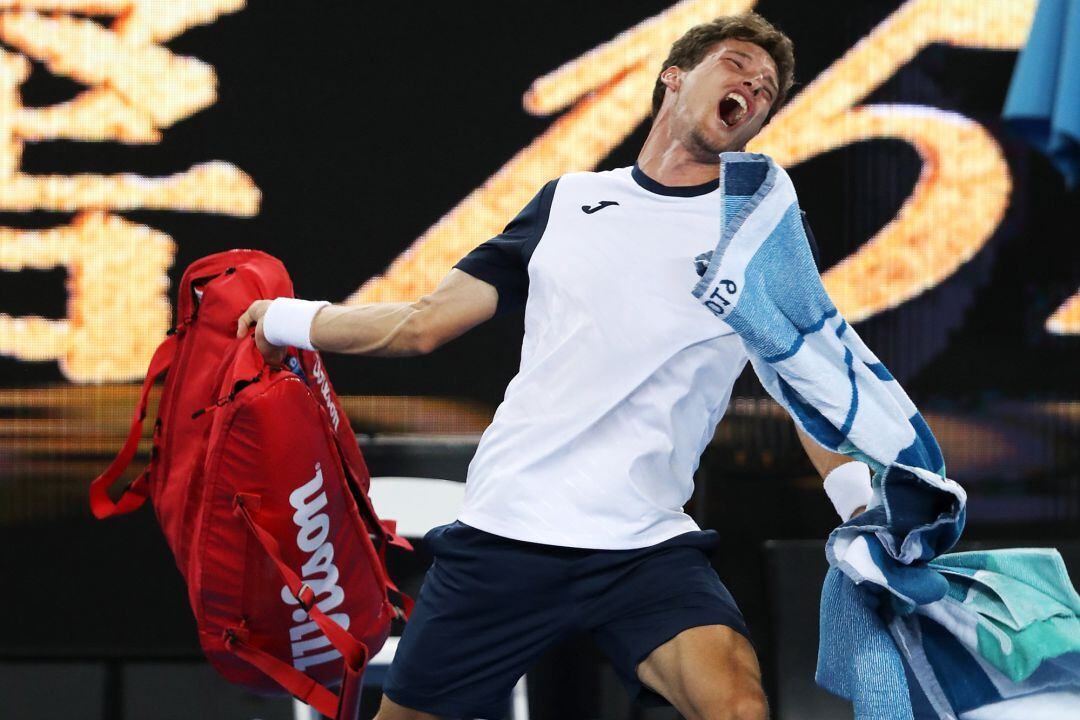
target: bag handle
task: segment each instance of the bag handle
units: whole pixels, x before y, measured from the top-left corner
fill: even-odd
[[[367,647],[325,614],[315,603],[315,592],[282,560],[280,546],[273,536],[257,523],[252,513],[259,503],[260,497],[254,494],[238,493],[234,498],[234,514],[242,518],[249,529],[278,570],[280,576],[292,594],[334,647],[342,656],[345,669],[341,693],[343,699],[352,698],[359,702],[359,690],[351,684],[359,685],[369,656]],[[306,675],[277,659],[263,653],[258,659],[263,664],[251,663],[263,670],[265,664],[272,671],[267,674],[300,699],[307,702],[305,698],[293,691],[295,687],[319,702],[328,702],[324,696],[309,687],[312,682],[332,697],[338,712],[325,710],[312,703],[324,715],[336,717],[355,717],[355,708],[351,715],[342,714],[344,702]],[[262,652],[248,646],[252,654]],[[281,665],[272,665],[267,658]]]
[[[137,451],[151,389],[159,376],[169,369],[175,357],[178,341],[174,334],[169,336],[159,345],[150,362],[126,442],[108,468],[91,483],[89,491],[90,506],[94,517],[101,519],[131,512],[142,506],[148,496],[147,473],[143,473],[125,488],[118,502],[113,502],[106,492],[131,463]]]

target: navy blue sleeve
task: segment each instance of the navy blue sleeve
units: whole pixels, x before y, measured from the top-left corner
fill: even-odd
[[[803,229],[808,241],[813,257],[815,265],[820,272],[821,268],[819,250],[816,240],[808,221],[806,212],[800,210]]]
[[[453,266],[495,287],[498,292],[497,316],[524,308],[529,286],[528,264],[547,224],[554,192],[558,179],[547,183],[504,229],[500,234],[478,246]]]

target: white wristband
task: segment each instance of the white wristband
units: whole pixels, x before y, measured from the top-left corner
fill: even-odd
[[[331,303],[324,301],[311,301],[281,297],[272,301],[263,318],[263,333],[270,344],[280,347],[294,347],[309,350],[315,350],[310,338],[311,324],[317,312],[323,307]]]
[[[840,516],[845,522],[850,519],[854,511],[869,504],[873,494],[870,469],[867,464],[857,461],[852,461],[837,467],[828,473],[824,480],[824,488],[827,495]]]

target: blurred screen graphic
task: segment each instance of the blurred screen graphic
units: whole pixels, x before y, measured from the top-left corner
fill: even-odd
[[[148,358],[173,322],[174,291],[185,267],[200,256],[234,247],[258,247],[284,260],[300,296],[350,303],[411,300],[432,289],[458,258],[501,229],[547,180],[566,172],[631,165],[647,132],[651,89],[672,41],[692,25],[720,15],[756,9],[793,36],[797,84],[789,102],[748,149],[770,154],[790,171],[822,251],[824,283],[841,310],[919,403],[942,443],[952,476],[972,489],[972,521],[1080,520],[1079,324],[1065,309],[1080,283],[1075,237],[1080,205],[1046,160],[1004,131],[1000,116],[1012,69],[1034,15],[1035,0],[933,0],[797,3],[763,0],[695,0],[586,5],[563,2],[408,8],[227,0],[166,4],[133,0],[37,0],[0,6],[0,523],[85,513],[85,484],[120,446]],[[358,433],[477,436],[484,429],[518,363],[521,318],[500,318],[427,357],[392,360],[328,357],[326,363]],[[790,424],[746,375],[711,448],[726,474],[805,478],[805,461],[791,447]]]

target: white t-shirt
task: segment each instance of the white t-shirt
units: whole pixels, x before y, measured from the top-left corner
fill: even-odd
[[[732,387],[748,359],[740,340],[690,294],[698,278],[693,258],[714,248],[720,234],[718,181],[691,187],[666,187],[652,180],[636,167],[569,174],[547,184],[499,236],[483,244],[456,264],[458,268],[497,287],[500,313],[525,306],[525,328],[520,367],[470,463],[461,521],[486,532],[513,539],[575,548],[618,549],[646,547],[699,527],[682,509],[693,492],[693,473],[728,404]]]

